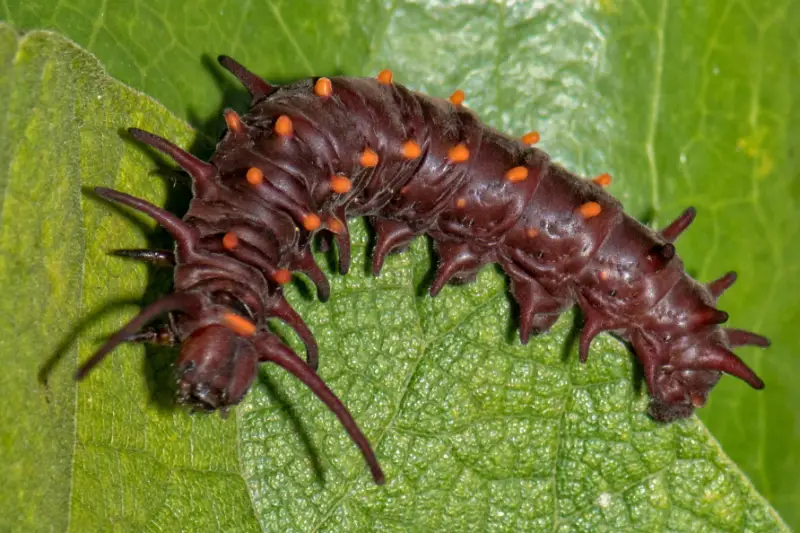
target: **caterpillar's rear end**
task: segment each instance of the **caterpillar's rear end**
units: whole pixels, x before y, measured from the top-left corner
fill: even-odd
[[[761,389],[762,382],[729,348],[747,343],[766,347],[768,340],[752,333],[720,328],[728,315],[714,308],[716,298],[735,281],[732,273],[705,287],[688,277],[671,244],[695,217],[691,209],[658,234],[625,215],[620,204],[602,189],[611,182],[607,174],[585,181],[552,164],[546,154],[532,147],[539,135],[532,132],[517,141],[482,125],[475,115],[461,105],[463,94],[459,90],[447,101],[419,95],[393,83],[390,71],[382,71],[377,78],[317,78],[276,89],[227,57],[220,62],[243,82],[253,96],[252,109],[243,117],[226,110],[227,131],[210,163],[203,162],[157,136],[133,128],[132,136],[171,157],[193,177],[194,198],[183,220],[146,202],[109,189],[96,189],[99,195],[149,214],[176,239],[175,251],[125,250],[120,254],[175,266],[175,292],[149,306],[114,336],[78,371],[79,379],[122,341],[143,341],[182,345],[175,367],[179,401],[204,410],[224,410],[242,400],[263,361],[275,362],[305,382],[335,413],[363,453],[378,483],[384,478],[370,446],[343,405],[316,373],[318,348],[309,329],[284,299],[281,288],[295,271],[306,274],[316,285],[321,301],[329,296],[329,284],[310,253],[311,238],[320,231],[337,242],[340,272],[347,273],[350,257],[347,217],[369,216],[377,234],[372,270],[377,276],[388,254],[406,247],[416,235],[427,234],[435,240],[440,263],[430,291],[433,297],[450,281],[469,281],[484,264],[498,262],[509,276],[511,291],[520,305],[520,339],[526,344],[531,334],[547,330],[565,310],[578,303],[586,319],[580,342],[580,358],[586,360],[593,337],[608,330],[633,344],[653,398],[649,413],[662,422],[688,416],[703,403],[723,372],[732,374]],[[280,318],[294,329],[307,346],[305,362],[265,327],[267,318]],[[165,312],[171,315],[166,324],[141,330],[147,323]]]

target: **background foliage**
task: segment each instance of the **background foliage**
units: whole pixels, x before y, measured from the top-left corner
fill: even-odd
[[[1,386],[6,404],[0,418],[2,455],[1,530],[368,530],[771,530],[786,528],[717,446],[717,442],[790,524],[798,524],[799,448],[796,337],[797,266],[798,110],[800,7],[792,1],[433,2],[429,1],[118,2],[27,0],[2,3],[0,16],[19,30],[53,29],[95,54],[97,61],[57,35],[38,32],[22,38],[10,26],[0,29],[0,156],[8,163],[0,168]],[[372,280],[363,270],[369,233],[358,225],[355,271],[345,279],[332,275],[334,299],[320,305],[301,282],[289,294],[320,340],[323,375],[340,394],[376,447],[391,482],[384,488],[373,488],[357,454],[326,410],[294,382],[269,368],[234,418],[190,417],[172,407],[166,385],[171,352],[126,347],[79,388],[68,379],[76,363],[136,309],[147,286],[149,299],[164,290],[164,276],[106,256],[107,249],[165,242],[148,221],[122,213],[81,192],[84,186],[109,185],[180,209],[186,191],[151,173],[158,161],[120,135],[121,128],[137,124],[207,154],[220,129],[222,105],[246,109],[246,97],[212,60],[219,52],[232,55],[274,82],[321,74],[369,75],[390,66],[399,82],[441,97],[460,86],[486,122],[515,135],[536,127],[543,134],[542,146],[571,169],[588,176],[609,170],[616,178],[611,189],[634,215],[661,227],[687,205],[696,205],[700,217],[678,246],[690,272],[705,281],[736,268],[741,280],[721,301],[734,326],[750,328],[774,339],[770,351],[740,350],[768,384],[761,394],[730,378],[723,381],[700,416],[714,438],[697,419],[660,429],[647,421],[630,354],[608,336],[597,342],[587,367],[575,363],[573,315],[524,349],[513,338],[515,319],[502,276],[488,268],[474,286],[447,289],[434,301],[423,295],[433,260],[425,240],[389,262],[385,276]],[[35,376],[54,354],[61,357],[46,389]],[[197,138],[185,121],[205,134]]]

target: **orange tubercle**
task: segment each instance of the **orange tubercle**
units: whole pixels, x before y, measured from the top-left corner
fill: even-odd
[[[458,198],[456,201],[456,206],[459,208],[463,208],[466,206],[467,202],[468,201],[464,198]]]
[[[465,162],[469,159],[470,155],[469,151],[465,144],[457,144],[448,150],[447,156],[450,161],[454,163],[460,163]]]
[[[505,173],[505,178],[509,181],[513,182],[517,182],[524,181],[528,176],[529,172],[527,167],[523,166],[518,166],[510,169]]]
[[[602,210],[600,204],[596,202],[586,202],[578,208],[579,213],[586,219],[594,217],[600,214]]]
[[[521,140],[524,144],[531,145],[538,143],[540,140],[540,134],[536,131],[531,131],[522,136]]]
[[[339,174],[331,176],[329,183],[330,187],[332,191],[338,194],[344,194],[348,192],[352,189],[352,181],[345,176]]]
[[[262,183],[264,179],[264,175],[262,171],[255,167],[251,167],[246,174],[246,181],[252,185],[257,185]]]
[[[402,154],[405,159],[412,160],[418,158],[421,154],[421,148],[417,142],[410,140],[403,143],[402,148]]]
[[[227,126],[230,131],[234,133],[240,133],[243,129],[243,125],[239,116],[235,111],[229,109],[224,112],[224,118]]]
[[[379,157],[377,153],[370,148],[366,148],[360,155],[360,162],[361,166],[366,167],[374,167],[378,165],[379,161]]]
[[[377,77],[378,81],[382,84],[388,85],[392,83],[393,79],[393,74],[391,70],[387,69],[383,69],[378,73]]]
[[[332,83],[330,79],[325,77],[321,77],[323,78],[319,78],[315,84],[314,89],[315,94],[321,97],[330,97],[332,94]]]
[[[330,231],[336,234],[341,233],[344,229],[343,225],[338,219],[334,218],[327,219],[327,226]]]
[[[540,233],[534,228],[530,227],[525,229],[527,237],[531,238],[535,238]]]
[[[237,247],[239,243],[239,240],[237,236],[234,232],[227,232],[223,237],[222,242],[224,249],[231,250]]]
[[[287,269],[278,269],[272,276],[273,280],[277,283],[281,285],[291,282],[291,272]]]
[[[309,213],[303,217],[302,224],[304,228],[308,231],[313,231],[317,229],[321,226],[321,222],[320,217],[312,213]]]
[[[465,98],[465,93],[462,89],[458,89],[452,93],[449,98],[449,101],[455,105],[459,106],[464,102]]]
[[[257,330],[257,326],[249,320],[234,313],[224,313],[222,316],[224,323],[224,325],[232,330],[236,333],[242,336],[249,337],[255,334]]]
[[[608,271],[604,270],[603,270],[599,272],[598,276],[600,280],[605,281],[609,278],[609,274]]]
[[[288,136],[292,135],[293,131],[293,124],[291,119],[286,115],[280,115],[275,122],[274,129],[277,134],[281,136]]]
[[[606,187],[610,185],[612,181],[612,176],[608,173],[603,173],[592,179],[592,181],[596,184],[602,187]]]

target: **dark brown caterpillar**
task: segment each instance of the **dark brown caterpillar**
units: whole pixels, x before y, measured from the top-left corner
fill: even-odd
[[[586,319],[580,340],[580,359],[585,362],[594,336],[606,330],[631,343],[641,363],[652,398],[649,414],[661,422],[686,417],[703,404],[723,372],[740,378],[759,390],[764,384],[729,348],[742,345],[768,346],[768,339],[745,331],[720,328],[729,316],[714,307],[716,299],[736,280],[732,272],[706,286],[687,276],[672,244],[696,215],[691,208],[658,234],[625,214],[619,202],[602,190],[611,180],[607,174],[585,181],[552,163],[545,153],[530,146],[539,139],[535,131],[516,141],[484,125],[461,104],[465,95],[457,90],[448,101],[424,96],[393,83],[391,71],[382,71],[377,78],[317,78],[275,88],[224,55],[219,62],[242,81],[252,95],[252,109],[242,117],[229,110],[224,113],[228,129],[208,164],[161,138],[134,128],[130,135],[173,158],[193,179],[194,198],[183,220],[144,201],[107,188],[96,188],[98,195],[148,214],[176,238],[175,251],[123,250],[118,254],[175,266],[174,292],[149,306],[105,343],[76,373],[80,380],[122,341],[181,344],[180,356],[175,365],[179,401],[205,410],[224,409],[241,401],[256,376],[258,363],[272,361],[298,377],[337,415],[366,458],[377,483],[384,479],[370,446],[344,406],[316,374],[317,348],[313,335],[283,297],[281,286],[298,270],[314,280],[320,300],[328,299],[329,283],[312,258],[309,244],[315,232],[324,231],[337,242],[340,272],[348,272],[350,254],[347,217],[369,216],[378,235],[371,266],[377,276],[387,255],[407,245],[418,234],[433,237],[441,261],[430,291],[433,297],[451,280],[468,281],[487,263],[499,263],[510,279],[512,293],[520,306],[520,339],[526,344],[531,333],[548,330],[561,313],[578,303]],[[265,320],[276,316],[294,329],[307,346],[306,363],[265,327]],[[169,323],[140,331],[152,319],[169,312]]]

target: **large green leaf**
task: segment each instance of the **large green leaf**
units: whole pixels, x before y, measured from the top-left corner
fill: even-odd
[[[422,295],[432,260],[424,240],[391,262],[377,281],[364,274],[366,234],[359,225],[356,269],[346,278],[332,277],[335,297],[323,305],[301,292],[290,294],[322,343],[322,374],[342,397],[376,446],[390,480],[385,488],[372,488],[359,457],[334,421],[303,388],[270,369],[232,421],[189,416],[170,408],[163,386],[171,354],[126,347],[77,390],[68,379],[77,357],[85,356],[136,307],[107,308],[110,301],[139,300],[149,280],[155,295],[164,283],[144,268],[104,257],[110,247],[143,245],[150,234],[139,221],[81,194],[81,185],[111,185],[162,203],[179,203],[181,195],[157,176],[147,176],[154,159],[118,135],[123,126],[143,126],[190,145],[193,133],[152,101],[111,81],[92,59],[50,34],[33,33],[21,41],[6,27],[0,41],[3,169],[0,174],[2,196],[2,382],[6,407],[1,419],[4,486],[0,490],[0,529],[120,529],[409,530],[767,530],[783,528],[696,420],[657,429],[642,414],[645,400],[633,387],[631,355],[609,337],[597,342],[588,367],[574,363],[571,315],[526,349],[511,339],[515,321],[502,277],[488,268],[475,286],[448,289],[435,301]],[[411,3],[277,3],[246,7],[173,3],[167,8],[137,2],[135,9],[76,2],[6,4],[5,18],[25,28],[48,26],[58,29],[96,53],[111,74],[163,101],[173,112],[215,136],[221,103],[244,101],[202,54],[232,53],[274,80],[321,73],[371,74],[386,65],[412,87],[444,96],[460,85],[486,121],[514,134],[539,127],[546,147],[572,169],[588,175],[609,169],[617,179],[612,189],[633,213],[663,223],[692,203],[701,216],[678,246],[691,271],[704,280],[735,267],[743,280],[721,301],[735,325],[771,335],[776,345],[764,355],[742,350],[769,384],[762,394],[726,378],[702,415],[726,450],[793,524],[798,520],[797,392],[788,381],[796,370],[793,300],[800,292],[791,275],[797,260],[794,190],[797,183],[794,90],[798,80],[798,7],[718,2],[602,3],[592,6]],[[35,376],[54,353],[63,355],[46,390]]]

